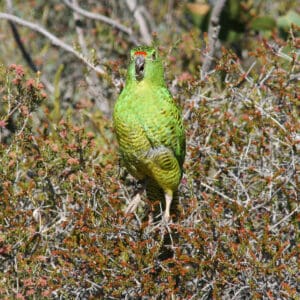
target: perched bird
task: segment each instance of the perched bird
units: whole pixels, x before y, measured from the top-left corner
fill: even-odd
[[[164,208],[164,220],[169,221],[171,203],[177,192],[182,175],[182,167],[185,156],[185,133],[180,109],[176,105],[165,84],[163,66],[155,48],[144,46],[140,46],[131,50],[130,60],[125,87],[118,98],[114,108],[113,121],[122,161],[127,169],[135,178],[144,182],[148,199],[161,201]],[[140,194],[137,194],[127,208],[127,212],[134,212],[140,199]]]

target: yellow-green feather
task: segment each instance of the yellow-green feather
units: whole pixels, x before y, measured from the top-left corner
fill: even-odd
[[[185,154],[185,136],[182,122],[181,111],[176,105],[166,86],[163,75],[163,69],[162,64],[159,58],[151,56],[155,50],[150,47],[140,47],[132,50],[132,54],[136,51],[144,51],[147,53],[144,78],[140,81],[135,78],[134,61],[132,58],[128,71],[126,83],[125,87],[118,99],[115,106],[113,118],[116,135],[119,143],[121,157],[126,167],[131,174],[138,179],[148,181],[147,193],[149,198],[161,199],[163,195],[162,191],[171,194],[176,192],[182,175],[182,166]]]

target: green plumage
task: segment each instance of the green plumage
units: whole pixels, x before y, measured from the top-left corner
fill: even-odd
[[[140,180],[145,180],[146,185],[147,195],[150,200],[161,200],[163,191],[166,201],[166,208],[165,217],[169,219],[169,207],[174,194],[177,190],[182,174],[182,167],[185,155],[185,137],[181,114],[181,112],[176,105],[165,84],[162,63],[158,57],[154,48],[143,46],[133,49],[127,75],[126,84],[115,105],[113,117],[115,130],[120,149],[121,158],[128,171],[135,177]]]

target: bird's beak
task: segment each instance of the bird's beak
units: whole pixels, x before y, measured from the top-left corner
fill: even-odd
[[[144,75],[144,72],[145,60],[144,56],[140,55],[138,55],[137,57],[136,55],[135,62],[135,67],[136,79],[139,80],[143,79]]]

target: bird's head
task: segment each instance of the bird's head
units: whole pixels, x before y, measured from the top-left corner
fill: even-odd
[[[154,84],[156,83],[160,84],[164,84],[163,72],[163,68],[162,63],[159,57],[155,48],[146,46],[139,46],[131,50],[130,57],[130,64],[128,72],[128,79],[137,83],[144,81],[150,81]]]

